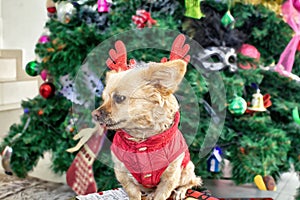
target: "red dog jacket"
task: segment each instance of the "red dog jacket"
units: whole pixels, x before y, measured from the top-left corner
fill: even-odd
[[[174,122],[171,128],[159,134],[153,136],[144,141],[140,142],[136,142],[128,139],[133,137],[129,135],[129,134],[122,130],[116,132],[113,141],[111,148],[112,151],[115,155],[125,166],[137,181],[145,187],[150,188],[157,186],[160,181],[160,177],[169,165],[172,162],[181,154],[185,151],[185,156],[182,163],[182,167],[185,167],[190,160],[190,156],[187,145],[183,136],[178,127],[180,116],[178,111],[175,116]]]

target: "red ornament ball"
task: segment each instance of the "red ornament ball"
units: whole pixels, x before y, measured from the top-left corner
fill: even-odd
[[[52,14],[56,13],[56,7],[49,7],[48,6],[47,11]]]
[[[53,83],[49,82],[46,82],[42,84],[39,89],[39,92],[41,96],[47,99],[53,97],[55,92],[55,85],[54,87]]]

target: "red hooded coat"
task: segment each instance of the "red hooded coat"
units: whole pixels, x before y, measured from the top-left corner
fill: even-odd
[[[178,127],[180,116],[178,111],[175,116],[174,122],[171,128],[159,134],[153,136],[144,141],[140,142],[136,142],[129,139],[133,137],[122,130],[116,132],[111,149],[115,155],[125,166],[137,181],[139,183],[145,187],[150,188],[157,186],[159,184],[161,176],[171,162],[173,162],[180,154],[185,153],[185,156],[182,162],[182,167],[185,167],[190,160],[190,156],[187,145],[183,136]]]

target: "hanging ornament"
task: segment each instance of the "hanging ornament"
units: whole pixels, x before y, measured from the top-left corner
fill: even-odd
[[[78,120],[78,118],[74,117],[69,119],[67,124],[66,125],[66,131],[68,131],[72,133],[75,129],[75,124]]]
[[[45,69],[43,69],[40,74],[40,75],[43,81],[44,80],[45,81],[46,80],[48,75],[48,71]]]
[[[267,190],[272,191],[276,191],[277,187],[276,189],[276,184],[274,178],[272,176],[268,175],[266,176],[265,177],[264,175],[263,180],[266,186]]]
[[[110,6],[111,4],[106,0],[99,0],[97,1],[98,7],[98,12],[102,13],[105,12],[109,12]]]
[[[47,35],[43,35],[39,38],[38,42],[42,44],[48,43],[50,40],[49,36]]]
[[[201,0],[185,0],[185,8],[186,10],[184,15],[187,17],[196,18],[194,19],[199,19],[205,16],[201,11],[201,6],[200,8],[201,2]]]
[[[37,76],[38,74],[39,67],[39,63],[36,61],[32,61],[28,63],[25,68],[26,73],[31,76]]]
[[[46,5],[48,17],[53,17],[55,15],[56,11],[55,2],[54,4],[53,0],[47,0],[46,3]]]
[[[44,112],[41,108],[38,112],[38,115],[41,116],[45,113]]]
[[[229,110],[231,114],[238,115],[240,115],[244,114],[247,108],[247,102],[241,97],[236,96],[234,99],[232,99],[228,107],[228,111]]]
[[[24,108],[24,114],[28,114],[29,113],[29,109],[28,108]]]
[[[298,107],[295,107],[292,112],[292,115],[295,122],[300,125],[300,119],[298,109]]]
[[[146,27],[146,26],[150,28],[157,23],[157,21],[153,19],[152,18],[150,12],[148,12],[145,10],[137,10],[135,15],[132,16],[132,20],[137,26],[137,28],[142,28]]]
[[[300,12],[300,0],[293,0],[293,4],[294,8]]]
[[[232,17],[231,13],[229,9],[223,16],[221,19],[221,24],[226,27],[229,27],[229,25],[232,30],[234,28],[234,24],[235,20],[233,16]]]
[[[56,8],[57,10],[57,17],[58,21],[62,22],[63,23],[69,23],[71,19],[76,13],[76,9],[74,5],[70,2],[66,1],[62,1],[58,3]]]
[[[103,145],[104,140],[106,135],[106,129],[98,124],[93,128],[87,128],[83,129],[76,135],[75,135],[73,139],[76,140],[80,139],[76,146],[66,150],[71,153],[79,150],[79,151],[73,161],[66,173],[66,181],[69,186],[78,194],[83,195],[97,192],[97,186],[95,181],[92,167],[95,160],[97,156]]]
[[[266,111],[266,107],[265,109],[264,104],[263,95],[261,94],[259,89],[257,89],[257,92],[251,96],[253,97],[251,102],[251,106],[247,108],[248,110],[253,111]]]
[[[199,66],[202,66],[205,70],[210,71],[219,71],[228,68],[230,72],[234,72],[238,70],[237,63],[236,65],[237,58],[235,50],[232,48],[220,46],[221,47],[209,47],[200,52],[196,55],[193,55],[193,57],[199,64]]]
[[[260,53],[257,49],[257,48],[252,45],[248,44],[243,44],[239,50],[237,51],[244,56],[252,58],[257,62],[259,62],[260,58]],[[247,62],[246,64],[239,63],[238,66],[243,69],[247,70],[252,68],[253,66],[254,70],[256,67],[257,66]]]
[[[265,190],[276,191],[276,185],[275,181],[273,177],[269,175],[263,177],[260,175],[256,175],[254,178],[254,182],[256,186],[257,186],[259,190]]]
[[[221,171],[222,152],[220,148],[219,147],[215,147],[213,150],[212,154],[211,154],[207,160],[207,167],[208,171],[212,172],[216,172],[217,173]]]
[[[53,97],[55,92],[55,85],[54,87],[53,83],[49,82],[46,82],[42,84],[39,89],[39,92],[41,96],[47,99]]]
[[[2,153],[2,166],[5,171],[6,174],[9,175],[13,175],[13,172],[10,166],[11,158],[13,150],[11,147],[7,146],[6,146]]]
[[[88,68],[88,64],[84,64],[81,69],[83,73],[78,73],[77,77],[75,81],[68,75],[63,76],[60,78],[60,82],[63,86],[60,92],[62,95],[74,103],[81,105],[83,105],[86,107],[93,106],[90,104],[94,101],[91,100],[91,96],[96,97],[100,97],[104,88],[104,87],[101,81],[97,75]],[[86,89],[87,87],[88,95],[87,93],[83,94],[81,90],[79,90],[76,86],[78,85],[83,85]]]

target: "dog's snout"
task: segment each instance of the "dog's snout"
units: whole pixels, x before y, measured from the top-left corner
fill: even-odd
[[[92,116],[95,121],[99,121],[101,116],[101,112],[102,113],[104,112],[99,109],[97,109],[92,112]]]
[[[103,119],[107,117],[107,115],[105,111],[103,109],[99,108],[97,109],[92,112],[92,116],[95,121],[101,121],[101,119]]]

